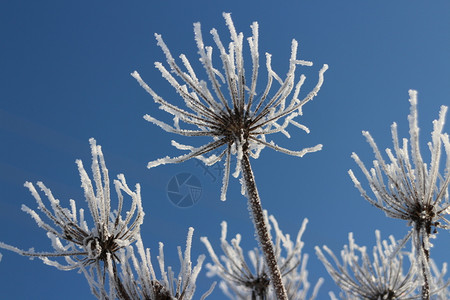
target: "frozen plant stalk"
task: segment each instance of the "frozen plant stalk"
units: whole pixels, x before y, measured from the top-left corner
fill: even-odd
[[[423,277],[422,299],[429,299],[430,293],[431,276],[429,263],[431,246],[430,239],[434,237],[437,232],[437,228],[450,229],[450,224],[446,216],[450,213],[448,188],[450,181],[450,147],[449,136],[443,132],[447,107],[442,106],[437,120],[433,121],[433,129],[428,147],[431,153],[431,161],[429,166],[424,162],[420,151],[419,140],[419,132],[417,110],[417,91],[409,90],[411,111],[408,117],[409,123],[410,142],[405,137],[401,145],[398,138],[397,129],[397,124],[393,123],[391,128],[394,147],[394,151],[385,149],[390,162],[385,162],[376,144],[369,132],[363,131],[375,154],[375,158],[372,169],[368,170],[356,154],[351,155],[359,166],[367,179],[376,199],[371,198],[350,169],[349,173],[352,180],[364,198],[376,207],[384,211],[388,217],[406,220],[412,228],[400,244],[399,250],[411,236]],[[444,152],[447,160],[441,161]],[[444,170],[440,171],[442,165]]]
[[[210,166],[224,159],[225,169],[221,194],[221,199],[225,200],[229,177],[231,156],[235,154],[237,161],[233,177],[243,174],[243,183],[249,202],[249,206],[259,241],[278,299],[286,299],[286,293],[283,286],[268,228],[264,218],[260,200],[250,162],[250,157],[258,158],[262,149],[266,147],[291,155],[301,157],[307,153],[320,150],[322,145],[295,151],[285,149],[266,139],[268,135],[280,132],[289,137],[286,127],[290,124],[308,132],[307,128],[292,119],[302,114],[302,107],[316,96],[323,83],[323,75],[329,66],[324,65],[320,71],[317,85],[303,98],[299,98],[300,89],[305,80],[305,75],[295,78],[296,65],[311,66],[311,62],[297,59],[297,41],[292,41],[289,69],[284,79],[277,75],[271,67],[271,55],[266,53],[267,83],[259,100],[256,97],[259,62],[258,35],[258,23],[254,22],[251,26],[253,35],[247,39],[249,46],[252,65],[251,78],[248,85],[244,70],[243,34],[236,32],[230,14],[224,12],[224,17],[231,35],[231,41],[227,47],[223,44],[216,30],[212,28],[211,33],[218,50],[223,69],[222,73],[213,66],[213,48],[204,44],[199,22],[194,24],[195,38],[202,63],[208,77],[211,87],[204,81],[199,79],[185,55],[179,55],[186,72],[176,62],[160,35],[155,35],[158,43],[166,57],[170,71],[161,63],[156,62],[155,66],[183,99],[186,106],[185,110],[164,100],[145,83],[137,72],[131,73],[141,86],[150,94],[161,109],[173,115],[173,127],[146,114],[145,119],[160,127],[165,131],[185,136],[207,136],[212,138],[211,142],[199,147],[184,145],[172,141],[173,146],[188,153],[174,158],[166,157],[148,163],[149,168],[168,163],[179,163],[195,157]],[[270,91],[275,80],[280,85],[274,91]],[[218,148],[220,155],[210,154]],[[187,128],[181,128],[180,122],[187,124]],[[221,88],[221,84],[225,84],[227,89]],[[192,126],[198,128],[193,131]]]

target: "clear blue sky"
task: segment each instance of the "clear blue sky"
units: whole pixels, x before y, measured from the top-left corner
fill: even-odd
[[[314,61],[315,67],[304,70],[310,82],[315,82],[318,69],[326,62],[330,67],[318,97],[304,107],[304,115],[297,120],[310,128],[311,134],[291,129],[292,138],[276,137],[277,144],[296,149],[323,143],[323,150],[300,159],[266,149],[253,165],[264,208],[276,217],[282,230],[294,236],[306,216],[310,220],[304,239],[309,255],[309,280],[313,285],[320,276],[326,279],[318,299],[327,299],[328,290],[338,290],[314,254],[313,246],[326,244],[337,253],[347,241],[347,233],[353,230],[357,243],[371,247],[374,243],[374,230],[380,228],[383,238],[392,233],[399,239],[409,230],[403,221],[387,219],[382,212],[368,204],[354,187],[346,171],[351,167],[360,174],[350,156],[353,150],[369,164],[373,153],[361,134],[361,130],[370,130],[380,148],[391,147],[390,126],[393,121],[398,121],[401,136],[407,136],[408,89],[419,90],[419,118],[423,143],[429,140],[432,120],[437,118],[440,104],[450,105],[450,2],[442,0],[429,2],[413,0],[381,1],[305,1],[203,1],[0,1],[0,240],[27,249],[50,250],[50,244],[45,235],[20,208],[22,203],[35,208],[34,199],[23,186],[24,181],[43,181],[64,204],[70,197],[82,203],[84,199],[74,159],[81,158],[86,166],[90,165],[89,138],[94,137],[103,148],[110,175],[124,173],[129,184],[141,183],[145,218],[142,230],[145,245],[156,254],[159,240],[165,243],[167,263],[178,269],[176,246],[184,244],[188,226],[195,227],[193,251],[194,257],[207,251],[198,239],[205,235],[218,247],[221,220],[229,221],[229,234],[241,233],[248,250],[256,245],[245,198],[240,195],[238,180],[232,179],[227,202],[220,202],[220,180],[214,181],[194,161],[146,170],[147,162],[163,156],[181,154],[169,144],[174,137],[141,118],[146,112],[165,120],[169,119],[129,74],[136,69],[159,94],[175,102],[179,99],[153,66],[153,62],[165,60],[152,35],[160,32],[174,55],[185,52],[192,61],[197,60],[192,24],[200,20],[205,35],[214,26],[224,39],[229,38],[221,12],[231,12],[237,29],[248,36],[251,22],[258,21],[260,28],[260,51],[273,53],[273,67],[280,74],[285,74],[292,37],[299,41],[300,58]],[[0,251],[4,254],[0,265],[1,299],[93,299],[83,276],[75,272],[64,272],[6,251]],[[181,172],[193,173],[203,185],[202,197],[195,206],[185,209],[177,208],[169,202],[165,188],[172,177]],[[450,241],[448,232],[440,232],[431,256],[440,264],[447,258]],[[202,272],[198,280],[197,296],[206,290],[212,280]],[[211,299],[224,299],[218,288]]]

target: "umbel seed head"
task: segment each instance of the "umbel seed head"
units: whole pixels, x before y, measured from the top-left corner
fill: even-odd
[[[225,201],[230,171],[231,156],[236,156],[236,166],[233,176],[238,177],[241,171],[241,160],[244,153],[258,159],[261,150],[267,147],[287,154],[301,157],[306,153],[318,151],[322,148],[321,144],[298,151],[294,151],[280,147],[267,138],[270,134],[281,133],[290,138],[287,128],[290,124],[309,132],[305,126],[295,122],[294,118],[302,114],[302,107],[316,96],[323,83],[323,76],[328,67],[324,65],[319,72],[318,81],[314,88],[304,96],[300,97],[301,88],[306,78],[303,74],[297,77],[295,73],[298,66],[312,66],[312,62],[297,59],[297,41],[292,41],[288,72],[283,80],[271,67],[271,54],[266,54],[267,81],[263,88],[257,85],[259,74],[258,22],[251,25],[252,35],[247,40],[250,49],[251,75],[246,77],[244,67],[244,35],[236,31],[230,13],[223,13],[232,41],[225,47],[216,29],[210,30],[222,64],[222,69],[213,66],[213,47],[204,44],[200,23],[194,23],[194,31],[200,59],[208,79],[208,83],[199,78],[184,54],[180,55],[184,70],[176,61],[160,35],[155,33],[156,41],[165,54],[169,69],[159,62],[154,63],[156,67],[177,92],[184,101],[185,108],[166,101],[147,85],[136,71],[131,74],[153,98],[160,108],[173,116],[174,124],[170,125],[149,115],[143,116],[146,120],[160,127],[165,131],[185,136],[207,136],[212,138],[211,142],[198,147],[183,145],[173,141],[172,145],[181,150],[189,151],[189,153],[176,157],[165,157],[148,163],[149,168],[168,163],[179,163],[195,157],[209,166],[225,159],[225,168],[221,198]],[[181,128],[183,122],[189,129]],[[193,131],[192,126],[198,128]]]

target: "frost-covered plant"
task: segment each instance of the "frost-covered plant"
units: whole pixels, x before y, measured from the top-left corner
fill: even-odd
[[[114,284],[118,299],[143,300],[165,299],[170,300],[193,300],[196,287],[196,280],[202,266],[205,256],[201,255],[198,257],[196,266],[192,269],[191,254],[191,250],[192,238],[194,229],[191,227],[188,232],[185,251],[182,253],[181,247],[178,247],[178,254],[181,266],[177,277],[170,266],[166,268],[164,260],[163,243],[159,243],[159,256],[157,256],[160,272],[160,279],[158,279],[151,261],[150,249],[145,249],[140,237],[135,244],[139,259],[135,253],[133,246],[129,245],[126,249],[122,249],[119,254],[120,266],[120,271],[116,271],[113,266],[114,260],[108,260],[109,264],[108,269],[110,273],[110,278],[114,278]],[[214,285],[200,298],[203,300],[213,291]]]
[[[316,253],[335,282],[350,299],[379,300],[393,300],[414,299],[421,298],[415,294],[416,289],[420,286],[420,277],[418,274],[418,267],[415,254],[399,251],[393,256],[398,246],[393,236],[389,236],[390,244],[386,240],[381,241],[380,232],[376,230],[376,246],[373,247],[373,260],[372,262],[365,246],[358,246],[355,242],[352,233],[349,233],[349,244],[344,246],[341,254],[342,263],[336,256],[327,246],[323,246],[323,250],[333,259],[331,261],[327,258],[320,248],[316,246]],[[404,257],[408,257],[409,261],[409,268],[408,272],[404,273]],[[335,294],[331,294],[331,299],[336,299]]]
[[[105,281],[105,270],[107,259],[118,261],[117,251],[132,244],[139,236],[144,214],[141,203],[140,185],[136,183],[136,188],[134,192],[129,188],[122,173],[118,175],[118,179],[114,180],[114,185],[118,200],[116,210],[111,211],[110,180],[101,148],[92,137],[91,140],[93,183],[84,168],[81,160],[76,160],[85,197],[88,204],[90,216],[94,224],[89,227],[83,208],[78,211],[74,200],[70,200],[70,209],[61,206],[60,201],[54,197],[50,189],[41,182],[37,182],[37,186],[42,190],[48,199],[50,206],[45,205],[34,185],[29,182],[24,183],[37,202],[38,209],[34,210],[23,204],[21,209],[30,215],[40,227],[46,231],[54,250],[53,252],[36,252],[32,249],[26,251],[0,242],[0,247],[28,257],[38,257],[45,263],[61,270],[79,269],[83,272],[89,283],[93,294],[100,299],[109,298],[104,289]],[[131,198],[130,209],[124,213],[124,193]],[[65,262],[61,262],[57,258],[63,258]],[[49,220],[44,220],[40,216],[44,216]]]
[[[218,257],[206,236],[201,238],[207,249],[214,264],[208,263],[206,266],[209,271],[207,275],[210,277],[215,276],[219,276],[222,280],[219,285],[224,294],[231,299],[260,299],[275,299],[274,289],[270,286],[270,281],[267,268],[264,263],[264,258],[258,248],[248,251],[248,256],[252,265],[250,267],[245,258],[244,252],[240,245],[242,235],[238,234],[231,241],[231,245],[227,240],[227,224],[224,220],[221,224],[222,230],[221,239],[221,247],[224,254]],[[304,243],[301,239],[307,224],[307,219],[304,220],[294,243],[291,239],[289,234],[285,234],[281,231],[275,218],[272,216],[268,217],[272,223],[275,233],[275,251],[278,263],[286,290],[288,299],[293,300],[315,299],[323,279],[319,280],[314,288],[311,296],[307,299],[307,294],[310,287],[308,280],[308,273],[306,269],[308,255],[302,253]],[[265,215],[267,219],[267,213]]]
[[[447,271],[447,263],[444,263],[441,270],[440,271],[433,259],[430,259],[430,268],[432,272],[431,272],[433,277],[432,278],[433,283],[436,288],[436,291],[432,293],[436,300],[446,300],[450,299],[450,291],[449,287],[450,285],[450,281],[445,278]]]
[[[155,35],[158,43],[165,55],[170,68],[170,72],[162,63],[156,62],[155,66],[183,99],[186,106],[185,109],[166,101],[148,86],[136,71],[132,75],[153,98],[160,108],[173,116],[173,127],[146,114],[145,119],[159,126],[165,131],[185,136],[204,136],[211,137],[212,141],[200,147],[185,145],[172,141],[172,145],[189,153],[173,158],[165,157],[149,163],[148,168],[164,164],[182,162],[194,157],[211,166],[224,158],[225,164],[221,199],[225,200],[229,178],[231,155],[237,159],[234,177],[238,177],[242,171],[243,183],[249,201],[249,205],[259,241],[278,299],[286,299],[286,293],[283,286],[275,255],[263,213],[250,162],[250,157],[257,158],[263,148],[268,147],[287,154],[301,157],[307,153],[321,150],[321,145],[297,151],[285,149],[266,139],[268,135],[280,132],[289,137],[286,127],[291,124],[308,132],[307,128],[292,119],[302,114],[302,107],[316,96],[323,83],[323,74],[329,66],[325,65],[320,71],[317,85],[303,98],[299,98],[300,89],[305,81],[305,75],[295,78],[296,65],[311,66],[311,62],[297,59],[297,41],[292,41],[289,69],[284,79],[277,75],[271,67],[271,55],[266,53],[267,83],[259,100],[256,99],[257,83],[259,68],[258,23],[254,22],[251,26],[253,35],[247,39],[249,46],[252,65],[251,77],[248,84],[244,69],[243,34],[236,32],[230,14],[223,14],[231,35],[231,41],[226,49],[215,29],[210,30],[219,52],[224,74],[213,66],[213,48],[204,44],[199,22],[194,24],[194,30],[201,61],[208,77],[211,87],[204,81],[199,79],[185,55],[179,55],[186,71],[184,71],[177,63],[160,35]],[[274,80],[280,84],[276,91],[271,91]],[[182,129],[179,122],[184,122],[187,127]],[[220,86],[225,83],[228,92]],[[219,155],[212,154],[217,148]]]
[[[427,144],[431,154],[431,161],[428,167],[423,160],[420,150],[417,105],[417,91],[409,90],[411,111],[408,117],[410,130],[410,142],[405,137],[401,146],[397,132],[397,124],[393,123],[391,128],[394,147],[394,152],[390,149],[385,150],[391,163],[385,162],[376,144],[369,132],[363,131],[375,154],[374,166],[369,171],[354,152],[352,156],[361,169],[368,181],[376,200],[369,196],[350,169],[349,173],[355,185],[359,190],[364,198],[372,204],[382,210],[390,217],[406,220],[412,228],[400,245],[401,248],[411,236],[420,263],[423,277],[423,299],[429,299],[430,281],[431,276],[429,264],[431,243],[429,239],[435,237],[438,228],[450,229],[450,224],[446,217],[450,213],[448,188],[450,181],[450,144],[448,134],[442,134],[447,110],[446,106],[441,107],[438,120],[433,121],[432,141]],[[446,159],[441,157],[443,153],[447,155]]]

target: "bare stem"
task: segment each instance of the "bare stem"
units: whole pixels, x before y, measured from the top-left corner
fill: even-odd
[[[269,271],[269,275],[277,298],[279,300],[286,300],[288,299],[286,291],[282,282],[282,278],[280,270],[278,266],[273,245],[271,239],[267,224],[265,220],[261,203],[250,162],[248,151],[244,151],[242,162],[242,168],[248,200],[249,209],[250,209],[259,243],[262,251],[264,255],[265,261]]]
[[[422,242],[421,244],[424,254],[426,261],[423,261],[421,258],[422,264],[422,269],[424,282],[422,288],[422,300],[430,300],[430,288],[428,274],[427,270],[427,266],[429,263],[430,254],[428,249],[425,248],[425,244],[422,237]]]

